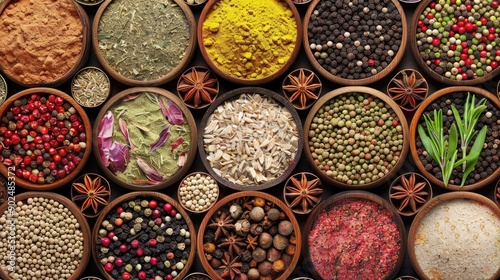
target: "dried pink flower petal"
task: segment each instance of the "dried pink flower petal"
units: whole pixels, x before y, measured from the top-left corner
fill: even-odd
[[[176,149],[179,145],[183,143],[184,140],[182,136],[179,136],[177,139],[170,144],[172,151]]]
[[[128,142],[130,146],[131,149],[134,149],[135,147],[131,141],[130,138],[128,129],[127,124],[124,120],[120,118],[119,121],[119,126],[121,131]]]
[[[130,159],[130,153],[128,147],[124,144],[114,141],[110,148],[109,149],[109,160],[112,165],[112,166],[116,173],[116,171],[122,172],[125,171],[126,167],[127,166]]]
[[[113,129],[114,117],[111,111],[107,111],[101,121],[99,125],[98,134],[97,139],[98,137],[98,147],[100,151],[101,159],[103,163],[106,167],[109,166],[109,150],[113,142],[112,139]]]
[[[139,157],[136,157],[137,162],[138,166],[145,175],[149,180],[156,183],[160,183],[164,178],[163,177],[153,166],[148,163],[143,159]]]
[[[154,152],[157,149],[163,145],[166,141],[170,133],[170,125],[168,125],[160,132],[159,137],[150,147],[150,153]]]

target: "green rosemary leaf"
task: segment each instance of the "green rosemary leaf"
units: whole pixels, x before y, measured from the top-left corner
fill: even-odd
[[[417,130],[418,129],[419,136],[421,139],[421,141],[425,149],[434,160],[439,163],[439,153],[438,155],[437,150],[434,146],[434,144],[430,138],[431,137],[428,137],[423,128],[419,123]]]
[[[445,187],[447,187],[453,171],[454,170],[455,162],[455,161],[457,157],[457,152],[455,149],[455,151],[452,155],[449,161],[446,162],[444,166],[441,170],[442,170],[443,184],[444,182]]]
[[[448,132],[448,149],[447,156],[446,160],[449,161],[453,155],[457,150],[458,138],[457,129],[455,123],[453,123],[450,128]]]
[[[460,134],[460,138],[463,139],[465,135],[461,134],[465,131],[464,124],[461,119],[460,115],[458,111],[453,104],[452,106],[451,106],[454,117],[457,124],[458,130]]]
[[[481,151],[482,151],[485,140],[487,131],[487,126],[483,126],[483,127],[477,136],[471,149],[469,153],[471,157],[470,159],[466,161],[466,167],[462,178],[461,187],[463,187],[467,178],[470,173],[474,168],[479,158]]]

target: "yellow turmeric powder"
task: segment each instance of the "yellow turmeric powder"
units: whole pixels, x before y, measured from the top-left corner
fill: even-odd
[[[237,1],[227,0],[219,0],[209,11],[203,24],[203,42],[209,57],[216,66],[225,73],[236,78],[252,80],[268,77],[279,70],[289,59],[294,49],[297,38],[297,24],[292,11],[285,1],[279,0],[241,0]]]

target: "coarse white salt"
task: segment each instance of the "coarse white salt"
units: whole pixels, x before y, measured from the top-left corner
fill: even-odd
[[[414,248],[417,261],[423,272],[431,279],[490,279],[500,268],[500,218],[488,207],[476,201],[467,199],[453,199],[441,203],[432,208],[424,217],[418,226]]]

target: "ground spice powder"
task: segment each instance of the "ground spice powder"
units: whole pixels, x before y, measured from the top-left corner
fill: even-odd
[[[27,84],[39,84],[52,82],[62,77],[74,67],[83,48],[83,25],[73,1],[69,0],[18,0],[11,1],[0,16],[0,62],[0,66],[6,75],[19,82]]]
[[[293,12],[284,1],[272,0],[243,0],[239,1],[221,0],[214,5],[203,23],[203,42],[209,57],[216,66],[228,75],[244,79],[258,79],[267,77],[279,70],[289,59],[294,48],[297,37],[297,24],[293,16]]]

